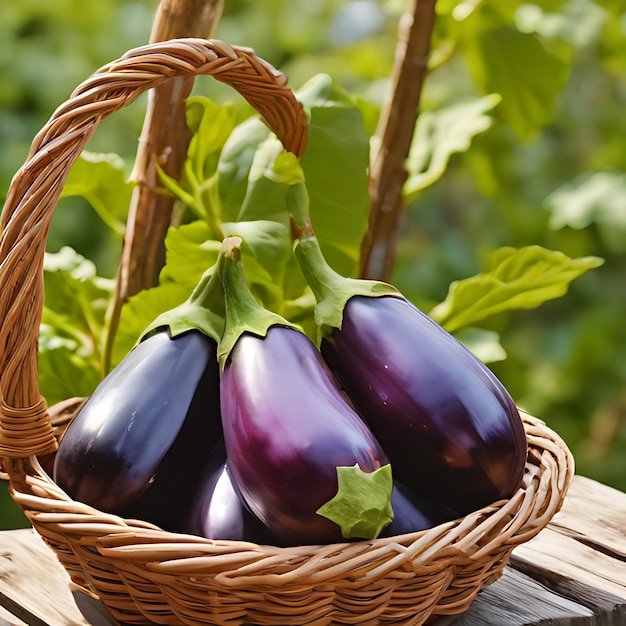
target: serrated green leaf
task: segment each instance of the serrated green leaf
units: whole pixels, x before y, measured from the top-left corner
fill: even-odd
[[[166,256],[166,263],[160,274],[160,282],[175,282],[186,287],[189,292],[193,289],[204,272],[215,263],[220,249],[220,242],[212,239],[211,233],[205,221],[197,220],[177,228],[170,228],[165,238]]]
[[[553,40],[547,42],[533,34],[522,33],[511,27],[500,27],[477,32],[465,50],[471,76],[484,93],[501,93],[502,101],[497,112],[522,140],[529,141],[537,137],[540,130],[553,119],[555,111],[555,99],[566,83],[569,76],[571,63],[571,47],[564,42]]]
[[[602,265],[604,261],[597,257],[570,258],[561,252],[548,250],[539,246],[529,246],[519,249],[508,247],[499,248],[493,253],[489,265],[483,273],[451,284],[446,299],[429,313],[432,318],[451,332],[463,327],[470,326],[492,315],[511,309],[525,309],[534,308],[546,301],[563,296],[567,292],[570,282],[587,271]]]
[[[59,318],[64,318],[78,332],[90,337],[94,345],[94,350],[98,350],[109,300],[113,290],[113,281],[97,276],[95,265],[69,247],[64,247],[57,253],[45,253],[44,262],[44,277],[46,286],[44,303],[45,309]]]
[[[133,189],[133,184],[128,181],[123,159],[115,154],[106,154],[84,151],[72,166],[60,197],[81,196],[93,207],[104,223],[108,225],[112,230],[120,235],[124,236],[127,215]]]
[[[493,110],[502,99],[498,94],[492,94],[466,102],[459,103],[433,111],[427,111],[420,114],[406,165],[408,176],[403,189],[406,204],[410,204],[421,190],[437,181],[444,173],[452,154],[467,151],[470,147],[473,138],[490,128],[492,124],[492,118],[486,114]]]
[[[337,494],[329,501],[317,510],[317,514],[324,516],[340,526],[344,538],[374,539],[379,535],[383,528],[393,521],[393,511],[391,505],[391,497],[393,486],[391,468],[389,464],[369,473],[362,471],[357,463],[352,467],[337,467],[338,489]]]

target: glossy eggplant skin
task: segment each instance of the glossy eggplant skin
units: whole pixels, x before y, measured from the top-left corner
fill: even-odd
[[[413,490],[462,515],[503,498],[509,497],[520,484],[524,469],[527,451],[525,432],[516,406],[503,386],[488,368],[451,335],[403,298],[391,296],[375,297],[355,296],[349,299],[344,309],[341,329],[334,329],[321,343],[322,354],[382,446],[392,465],[395,478]]]
[[[317,513],[317,509],[335,496],[338,488],[336,467],[357,465],[365,472],[375,471],[388,462],[380,446],[363,421],[346,400],[314,344],[302,333],[292,328],[272,325],[264,338],[247,333],[240,336],[231,352],[221,375],[221,412],[229,467],[237,487],[251,511],[269,527],[283,545],[326,543],[343,540],[339,526]]]
[[[224,449],[221,445],[219,450],[206,466],[198,488],[191,500],[181,531],[216,540],[246,541],[261,544],[278,545],[278,541],[266,526],[248,510],[233,484]]]
[[[449,509],[431,501],[409,489],[396,481],[392,492],[391,503],[395,517],[392,522],[382,530],[380,537],[389,537],[426,530],[456,518],[456,514]]]
[[[195,488],[194,477],[199,477],[209,454],[222,439],[219,411],[219,369],[216,356],[216,343],[198,331],[189,331],[172,339],[164,330],[149,337],[137,345],[100,384],[75,417],[61,440],[54,464],[54,479],[71,497],[104,511],[152,522],[169,530],[177,527],[187,499]]]

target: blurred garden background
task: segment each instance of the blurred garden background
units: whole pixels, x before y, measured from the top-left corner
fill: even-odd
[[[481,326],[495,337],[489,364],[521,407],[544,420],[564,438],[574,453],[579,473],[626,491],[626,138],[626,2],[622,0],[539,0],[533,3],[516,0],[438,0],[430,64],[421,99],[422,142],[448,149],[428,151],[430,180],[414,181],[391,281],[426,313],[445,299],[450,284],[480,272],[492,251],[502,246],[541,246],[573,257],[598,256],[605,262],[573,281],[567,293],[536,308],[508,311],[489,317]],[[32,138],[77,85],[99,67],[148,40],[158,0],[102,0],[94,4],[70,0],[23,0],[0,4],[0,194],[3,201],[13,175],[25,160]],[[226,0],[216,37],[230,43],[248,46],[287,75],[294,90],[319,73],[328,74],[361,104],[365,126],[371,134],[389,86],[400,17],[409,4],[404,0]],[[67,245],[94,262],[99,276],[113,279],[122,246],[122,233],[108,227],[82,197],[63,198],[53,220],[48,249],[54,253]],[[89,145],[90,151],[119,154],[130,174],[147,101],[143,97],[105,122]],[[0,527],[11,528],[26,522],[7,495],[4,482],[0,494]],[[218,102],[238,96],[215,82],[200,80],[195,90]]]

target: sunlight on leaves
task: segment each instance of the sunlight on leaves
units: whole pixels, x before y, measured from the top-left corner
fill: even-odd
[[[456,104],[434,111],[428,111],[420,114],[406,165],[409,175],[403,190],[406,204],[410,204],[424,188],[428,187],[442,177],[453,153],[465,152],[469,149],[473,138],[491,127],[493,120],[488,114],[500,103],[501,97],[497,94],[491,94],[480,98]]]
[[[533,309],[546,301],[563,296],[567,292],[570,282],[589,270],[601,266],[604,261],[597,257],[586,257],[571,259],[561,252],[548,250],[539,246],[529,246],[519,249],[508,247],[499,248],[493,253],[489,265],[483,273],[451,284],[446,299],[429,312],[431,317],[450,332],[476,323],[492,315],[513,309]]]
[[[125,170],[124,160],[117,154],[107,154],[84,151],[73,164],[62,192],[61,197],[79,196],[84,198],[98,214],[104,223],[122,237],[125,231],[126,218],[134,185],[128,179]]]
[[[553,119],[555,111],[555,99],[565,85],[569,76],[571,63],[571,47],[560,40],[545,41],[533,34],[521,33],[513,28],[502,26],[478,33],[466,50],[466,55],[470,72],[477,85],[486,93],[499,93],[503,97],[498,112],[522,140],[529,141],[536,138],[541,129]]]
[[[40,389],[50,404],[72,395],[87,395],[92,391],[101,375],[101,347],[108,304],[113,288],[113,281],[97,276],[95,264],[69,247],[64,247],[57,253],[44,253],[45,298],[39,340],[39,357]],[[70,388],[75,391],[63,396]]]
[[[604,241],[610,249],[617,253],[626,252],[626,174],[608,171],[582,175],[571,182],[559,188],[546,198],[545,205],[551,214],[550,227],[556,230],[566,227],[577,229],[584,229],[592,224],[596,224]]]

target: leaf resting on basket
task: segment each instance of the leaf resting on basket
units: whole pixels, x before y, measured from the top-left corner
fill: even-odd
[[[351,467],[337,467],[338,491],[336,496],[317,510],[318,514],[328,518],[341,527],[343,537],[347,539],[352,538],[376,538],[384,528],[393,521],[393,512],[390,501],[390,495],[393,485],[391,466],[388,464],[373,472],[364,473],[357,464]]]

